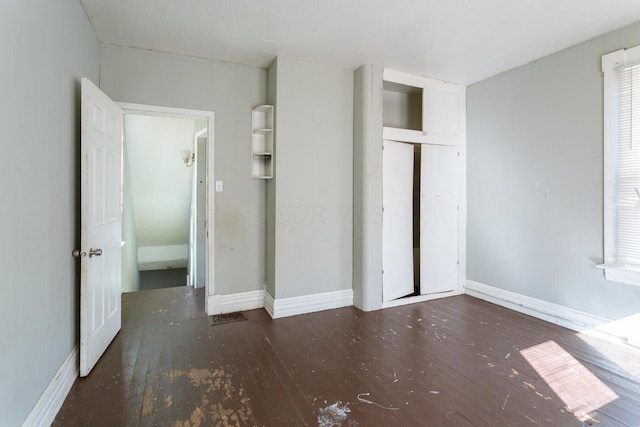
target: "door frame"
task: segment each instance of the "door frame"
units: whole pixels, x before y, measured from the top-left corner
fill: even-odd
[[[206,164],[206,260],[205,283],[205,312],[209,314],[209,295],[213,294],[215,287],[215,188],[213,184],[214,180],[214,151],[215,146],[214,135],[215,117],[214,112],[210,111],[141,104],[120,102],[115,102],[123,111],[123,115],[129,114],[151,115],[195,119],[207,119]]]

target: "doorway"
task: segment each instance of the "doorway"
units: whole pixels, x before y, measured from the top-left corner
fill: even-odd
[[[214,255],[207,236],[212,234],[212,230],[207,231],[208,224],[212,224],[213,198],[209,193],[207,177],[212,175],[213,165],[213,116],[211,112],[132,104],[120,104],[124,112],[123,149],[123,292],[182,286],[207,287],[207,276],[213,265],[207,253]]]
[[[130,201],[132,189],[123,185],[124,177],[130,178],[130,170],[125,170],[123,137],[124,133],[123,121],[126,114],[135,113],[152,116],[170,116],[203,120],[206,124],[206,152],[201,158],[205,170],[204,189],[204,225],[200,231],[204,237],[205,259],[204,288],[193,293],[205,296],[203,303],[204,309],[208,313],[208,295],[214,288],[213,262],[215,258],[214,237],[214,207],[213,187],[208,185],[214,175],[214,116],[212,112],[176,109],[132,104],[116,104],[94,84],[89,79],[83,78],[81,93],[81,136],[80,183],[82,204],[80,248],[73,251],[73,256],[80,259],[80,375],[86,377],[121,328],[121,300],[125,282],[134,274],[140,275],[136,260],[123,275],[123,259],[127,251],[137,256],[137,235],[134,228],[123,229],[123,216],[128,215],[133,219],[135,214]],[[185,162],[190,163],[191,153],[186,153]]]

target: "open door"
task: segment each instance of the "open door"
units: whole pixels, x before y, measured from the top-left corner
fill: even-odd
[[[80,332],[80,376],[87,376],[120,329],[121,325],[121,303],[122,281],[121,269],[122,253],[121,167],[122,153],[122,110],[89,80],[83,77],[82,82],[81,150],[81,248],[73,253],[81,259]]]
[[[383,286],[383,302],[387,302],[414,293],[413,227],[413,187],[414,149],[413,144],[384,140],[383,145]]]

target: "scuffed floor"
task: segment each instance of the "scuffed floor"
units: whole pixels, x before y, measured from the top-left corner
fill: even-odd
[[[186,287],[126,294],[123,298],[123,328],[89,376],[76,381],[53,426],[156,426],[179,427],[309,426],[330,427],[399,426],[638,426],[640,412],[640,352],[611,344],[464,295],[368,313],[350,307],[272,321],[264,310],[246,311],[247,321],[211,326],[203,310],[203,296]]]
[[[249,399],[245,394],[242,384],[235,386],[233,382],[234,367],[228,366],[215,369],[191,369],[187,371],[173,371],[163,374],[171,377],[172,382],[186,378],[193,389],[187,395],[200,396],[200,399],[192,402],[179,402],[186,406],[193,407],[188,419],[173,421],[173,427],[193,427],[218,425],[228,427],[252,426],[256,424],[249,405]],[[170,395],[165,398],[165,402],[158,402],[154,395],[152,387],[150,387],[151,391],[147,394],[146,390],[142,410],[142,417],[152,414],[157,404],[172,405],[174,397]]]

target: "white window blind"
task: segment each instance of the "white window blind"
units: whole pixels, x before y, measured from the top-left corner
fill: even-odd
[[[615,263],[622,264],[640,266],[640,65],[618,70],[618,82],[617,167],[615,190],[615,208],[616,226]]]
[[[603,96],[604,118],[604,262],[597,267],[604,269],[607,280],[640,286],[640,46],[610,52],[602,57],[602,68],[604,79]]]

